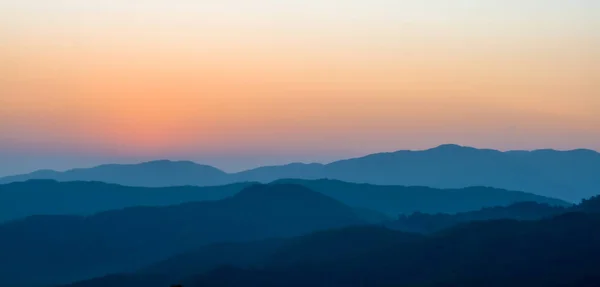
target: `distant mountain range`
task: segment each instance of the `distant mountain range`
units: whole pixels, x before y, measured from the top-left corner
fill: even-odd
[[[472,186],[487,186],[512,190],[524,191],[574,202],[597,194],[600,190],[600,153],[589,150],[557,151],[553,150],[519,151],[500,152],[495,150],[478,149],[453,145],[443,145],[436,148],[422,151],[401,151],[377,154],[325,164],[305,164],[297,163],[280,166],[263,167],[242,172],[229,174],[213,167],[188,162],[158,161],[128,165],[104,165],[87,169],[75,169],[63,172],[45,170],[22,175],[0,178],[0,183],[7,183],[32,179],[51,179],[59,181],[99,181],[131,186],[154,187],[179,186],[184,185],[210,186],[244,182],[257,182],[266,183],[281,179],[333,179],[357,183],[366,183],[384,185],[426,186],[437,188],[462,188]]]
[[[40,170],[29,174],[5,177],[0,179],[0,183],[6,183],[36,179],[50,179],[60,181],[96,181],[119,184],[129,186],[152,187],[160,187],[194,185],[201,186],[222,185],[231,182],[228,174],[216,168],[209,166],[197,164],[189,161],[176,161],[161,160],[137,164],[110,164],[89,168],[74,169],[63,172],[59,172],[51,170]]]
[[[0,286],[45,286],[70,282],[117,272],[132,271],[163,259],[210,243],[251,241],[269,238],[298,236],[318,230],[365,224],[353,209],[331,198],[298,185],[254,185],[246,188],[232,197],[223,200],[191,203],[166,207],[137,207],[100,213],[88,217],[51,215],[34,216],[0,225]]]
[[[109,210],[138,206],[164,206],[192,202],[224,199],[232,196],[255,183],[240,183],[221,186],[199,187],[190,186],[155,188],[131,187],[99,182],[59,182],[51,180],[32,180],[24,182],[18,182],[0,185],[0,222],[36,215],[86,215]],[[272,184],[290,184],[301,185],[337,200],[357,210],[365,218],[370,215],[374,222],[396,217],[400,214],[410,214],[417,211],[425,213],[451,213],[471,211],[486,207],[504,206],[517,202],[535,202],[548,204],[554,206],[568,206],[568,202],[527,193],[482,187],[473,187],[462,189],[438,189],[422,187],[382,186],[350,183],[333,180],[279,180]]]

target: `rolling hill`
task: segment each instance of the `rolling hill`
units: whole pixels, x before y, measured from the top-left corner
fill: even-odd
[[[271,238],[296,236],[320,230],[364,223],[351,208],[333,199],[298,185],[283,185],[254,185],[246,188],[232,197],[222,200],[191,203],[165,207],[137,207],[105,212],[89,216],[34,216],[0,225],[0,286],[40,286],[64,283],[98,276],[110,273],[132,271],[157,261],[210,243],[251,241]]]
[[[111,286],[116,287],[159,287],[178,282],[188,286],[410,286],[543,286],[562,287],[571,286],[594,287],[600,278],[595,275],[599,252],[596,242],[600,237],[596,227],[600,219],[600,197],[596,196],[569,208],[555,207],[534,203],[521,203],[505,207],[487,208],[473,212],[451,215],[436,215],[426,221],[409,217],[401,218],[396,224],[411,224],[412,229],[421,224],[420,231],[433,227],[439,230],[427,235],[392,230],[381,226],[355,226],[326,230],[292,238],[206,245],[189,252],[177,255],[130,274],[112,275],[75,283],[68,286],[79,287]]]
[[[132,187],[96,182],[58,182],[50,180],[31,180],[0,185],[0,222],[21,218],[32,215],[88,215],[103,211],[138,206],[164,206],[189,202],[225,199],[252,185],[252,183],[241,183],[222,186],[198,187],[191,186],[156,188]],[[273,184],[295,184],[304,186],[333,198],[349,206],[359,209],[367,217],[370,213],[375,221],[386,216],[394,218],[399,214],[409,214],[417,211],[427,213],[451,213],[477,210],[481,208],[508,205],[515,202],[531,201],[553,205],[566,206],[567,202],[526,193],[481,187],[452,190],[445,190],[421,187],[381,186],[348,183],[330,180],[281,180]]]
[[[498,220],[467,223],[426,236],[421,236],[373,226],[360,226],[322,231],[303,236],[283,240],[246,243],[237,243],[229,248],[244,255],[243,260],[210,246],[184,256],[177,256],[136,273],[125,275],[112,275],[76,283],[68,287],[91,287],[102,286],[125,287],[159,287],[177,283],[192,287],[299,286],[388,286],[411,287],[487,286],[594,287],[599,281],[597,267],[600,263],[600,233],[596,227],[600,222],[599,214],[567,213],[554,217],[536,221]]]

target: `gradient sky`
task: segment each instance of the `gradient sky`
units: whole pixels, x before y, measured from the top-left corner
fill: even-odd
[[[301,161],[325,162],[340,158],[401,149],[421,149],[449,143],[500,149],[577,148],[600,149],[600,1],[594,0],[285,0],[222,0],[218,1],[188,0],[0,0],[0,176],[43,168],[65,168],[111,162],[127,162],[166,158],[195,160],[232,171],[259,165]]]

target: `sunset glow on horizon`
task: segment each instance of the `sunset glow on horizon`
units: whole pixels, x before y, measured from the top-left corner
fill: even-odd
[[[600,150],[600,1],[588,0],[562,1],[557,0],[505,1],[382,0],[198,1],[135,0],[129,1],[26,0],[16,1],[0,0],[0,157],[21,158],[22,166],[0,166],[0,176],[24,171],[40,165],[52,168],[140,159],[191,159],[233,170],[263,164],[297,161],[324,161],[382,151],[429,148],[446,142],[505,150],[545,148],[567,149],[584,148]],[[52,157],[69,152],[73,159],[57,164]]]

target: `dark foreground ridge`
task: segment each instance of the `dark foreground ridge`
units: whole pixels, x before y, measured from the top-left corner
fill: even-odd
[[[527,204],[484,210],[470,214],[471,222],[458,222],[467,216],[457,213],[456,225],[428,235],[421,235],[396,231],[380,226],[359,226],[328,230],[288,239],[275,239],[259,241],[208,245],[187,253],[182,254],[127,275],[114,275],[68,285],[72,287],[112,286],[117,287],[154,287],[168,286],[174,282],[192,287],[219,286],[395,286],[528,286],[553,287],[564,286],[587,287],[598,286],[597,266],[600,262],[600,231],[597,227],[600,222],[600,198],[596,197],[570,208],[553,208],[537,204]],[[490,213],[516,217],[537,212],[549,216],[542,219],[525,221],[512,219],[484,220]],[[559,211],[558,215],[548,215],[548,211]],[[483,218],[477,219],[477,213]]]
[[[591,287],[598,283],[597,267],[600,262],[600,233],[596,227],[600,224],[600,216],[596,214],[568,213],[554,218],[537,221],[525,221],[505,220],[479,222],[463,225],[428,236],[418,236],[378,227],[358,227],[326,231],[277,243],[277,248],[253,250],[257,253],[252,255],[247,251],[257,247],[253,244],[239,245],[236,250],[247,256],[243,262],[233,260],[202,274],[173,281],[188,287],[301,286],[460,286],[488,286]],[[167,272],[177,267],[206,266],[211,259],[195,261],[180,257],[178,262],[170,262],[171,269],[151,269],[135,274],[105,277],[69,285],[73,287],[111,286],[116,287],[156,287],[169,286],[169,281],[177,277]],[[202,273],[203,268],[198,268],[198,273]]]

